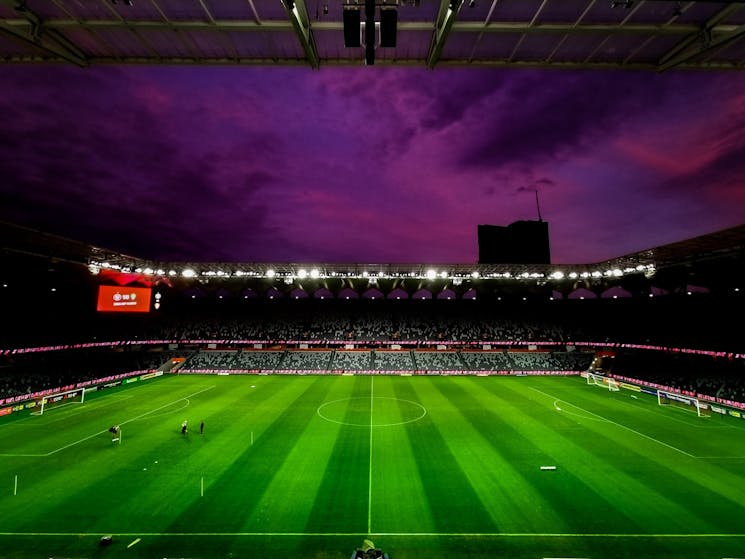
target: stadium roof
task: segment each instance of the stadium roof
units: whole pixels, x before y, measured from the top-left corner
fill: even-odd
[[[92,0],[84,2],[68,0],[0,0],[0,61],[7,63],[64,62],[84,67],[99,64],[150,64],[305,65],[315,69],[330,65],[364,65],[368,53],[376,65],[463,66],[638,69],[660,71],[671,69],[745,69],[745,2],[612,0],[378,0],[374,13],[377,48],[345,47],[344,11],[358,12],[364,29],[372,0]],[[396,31],[392,47],[380,47],[380,11],[397,9]]]
[[[196,276],[209,276],[215,279],[266,277],[331,277],[418,277],[434,279],[443,278],[498,278],[551,279],[559,270],[564,274],[611,274],[612,270],[649,274],[682,274],[686,276],[728,273],[741,274],[745,269],[745,224],[709,234],[595,263],[558,264],[492,264],[460,263],[442,264],[421,262],[417,263],[309,263],[185,262],[167,262],[142,259],[7,222],[0,221],[0,253],[8,255],[25,255],[83,265],[140,273],[147,269],[152,276],[167,276],[172,270],[180,277],[185,269],[194,270]]]

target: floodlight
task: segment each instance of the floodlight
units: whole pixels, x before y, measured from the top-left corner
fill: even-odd
[[[426,277],[429,279],[435,279],[437,274],[435,270],[434,270],[431,269],[426,272]]]
[[[319,277],[319,273],[318,269],[312,269],[310,273],[311,278],[317,278]]]
[[[196,272],[192,269],[187,268],[182,271],[182,276],[188,278],[192,278],[196,276]]]
[[[302,279],[306,278],[308,274],[306,270],[304,269],[300,269],[298,272],[298,277]]]
[[[270,269],[266,271],[266,277],[271,278],[275,277],[276,272],[272,269]]]

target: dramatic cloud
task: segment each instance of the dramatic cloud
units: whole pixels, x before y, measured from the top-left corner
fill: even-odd
[[[549,222],[554,263],[598,261],[745,222],[745,76],[738,73],[636,73],[477,69],[361,68],[305,68],[127,67],[7,66],[0,84],[0,109],[8,116],[0,130],[0,218],[139,256],[167,260],[422,262],[473,262],[477,259],[476,225],[537,218],[536,191],[542,217]]]

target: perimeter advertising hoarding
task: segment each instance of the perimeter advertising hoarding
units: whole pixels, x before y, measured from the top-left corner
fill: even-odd
[[[147,288],[123,286],[111,286],[101,285],[99,289],[97,306],[97,310],[101,312],[150,312],[151,289]]]

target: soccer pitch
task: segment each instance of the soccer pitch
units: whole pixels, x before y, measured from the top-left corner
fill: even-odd
[[[85,395],[85,403],[52,409],[39,416],[20,414],[0,419],[0,558],[239,558],[260,557],[347,558],[367,537],[394,559],[432,557],[463,558],[745,558],[745,421],[721,416],[702,418],[682,409],[658,406],[654,397],[590,386],[580,377],[235,376],[170,376]],[[122,443],[112,443],[108,427],[120,424]],[[101,536],[112,535],[110,546],[99,546]],[[188,434],[181,435],[182,421],[188,420]]]

